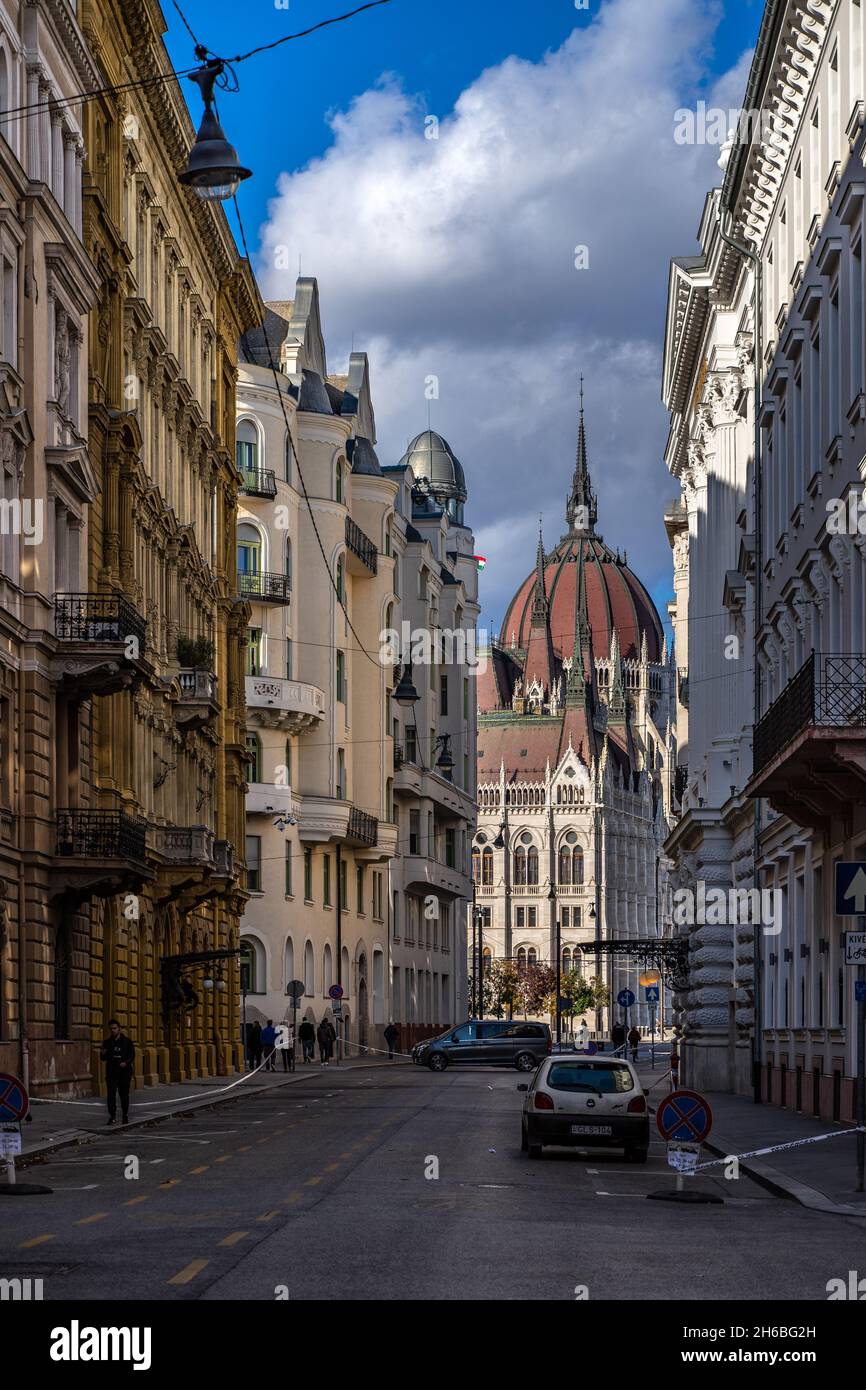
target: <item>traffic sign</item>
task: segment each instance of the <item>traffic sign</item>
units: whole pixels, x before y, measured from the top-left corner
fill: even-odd
[[[583,1049],[587,1055],[594,1055],[599,1051],[596,1043],[590,1040]]]
[[[658,1004],[660,995],[658,985],[645,986],[645,1002],[649,1004]]]
[[[866,980],[855,981],[855,1002],[866,1002]]]
[[[22,1082],[16,1077],[10,1074],[0,1073],[0,1122],[17,1122],[25,1117],[29,1108],[29,1100],[27,1092]]]
[[[635,995],[630,989],[622,989],[617,996],[617,1003],[623,1008],[629,1008],[633,1006],[635,1002]]]
[[[333,984],[328,991],[329,997],[333,1000],[341,1000],[344,993],[343,987],[338,984]]]
[[[866,932],[858,931],[847,931],[845,935],[845,958],[846,964],[854,964],[859,965],[866,964]]]
[[[306,987],[304,981],[296,980],[290,982],[286,990],[286,994],[296,1002],[303,997]]]
[[[333,1017],[338,1018],[342,1017],[342,1001],[337,999],[332,1000],[331,1008]]]
[[[694,1172],[698,1164],[701,1147],[699,1143],[684,1141],[670,1141],[667,1145],[667,1164],[678,1172]]]
[[[848,916],[866,914],[866,861],[838,861],[835,867],[835,908],[837,915]]]
[[[690,1090],[678,1090],[672,1092],[659,1103],[656,1117],[658,1129],[663,1139],[701,1143],[708,1135],[712,1126],[712,1112],[708,1101],[700,1094]]]

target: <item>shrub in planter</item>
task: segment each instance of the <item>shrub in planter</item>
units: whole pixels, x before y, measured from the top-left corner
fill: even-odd
[[[179,637],[177,641],[177,655],[179,666],[201,670],[212,670],[214,662],[214,645],[211,640],[203,637],[192,638],[186,637]]]

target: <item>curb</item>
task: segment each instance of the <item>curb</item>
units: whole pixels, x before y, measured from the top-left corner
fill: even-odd
[[[309,1071],[289,1073],[279,1083],[251,1088],[233,1093],[199,1097],[185,1102],[180,1096],[174,1109],[166,1106],[163,1112],[132,1119],[125,1125],[116,1126],[123,1132],[129,1132],[193,1111],[209,1109],[247,1097],[268,1094],[288,1085],[299,1083],[321,1075],[324,1070],[318,1068]],[[20,1172],[33,1159],[48,1155],[64,1147],[85,1143],[102,1134],[109,1126],[104,1125],[97,1129],[77,1129],[63,1131],[54,1138],[24,1149],[17,1161],[16,1167]],[[384,1067],[384,1062],[355,1060],[339,1064],[343,1071]],[[394,1065],[409,1065],[405,1061],[401,1063],[395,1059]]]
[[[777,1196],[795,1201],[799,1206],[827,1214],[866,1218],[866,1203],[861,1207],[835,1203],[822,1192],[789,1176],[767,1163],[751,1160],[740,1160],[740,1166],[756,1183]],[[704,1141],[704,1146],[717,1157],[735,1156],[735,1146],[723,1147],[717,1142]]]

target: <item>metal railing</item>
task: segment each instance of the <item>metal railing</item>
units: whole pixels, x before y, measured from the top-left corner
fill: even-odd
[[[820,655],[813,652],[755,726],[753,746],[753,772],[759,772],[795,737],[808,727],[841,728],[866,725],[866,656],[859,654]]]
[[[291,576],[279,573],[238,571],[237,579],[239,595],[271,602],[289,603],[291,595]]]
[[[353,806],[350,812],[347,829],[347,838],[364,845],[375,846],[378,838],[378,822],[376,818]]]
[[[276,498],[276,479],[274,470],[258,468],[246,468],[242,470],[243,476],[241,491],[247,495],[269,498]]]
[[[346,517],[345,532],[345,539],[348,549],[375,575],[377,571],[378,552],[374,544],[351,517]]]
[[[60,857],[94,860],[145,860],[146,823],[144,819],[131,817],[120,811],[64,809],[56,812],[57,833],[55,854]]]
[[[55,596],[55,634],[59,640],[98,644],[111,643],[126,644],[130,637],[137,638],[139,654],[144,650],[147,623],[131,603],[121,594],[65,594]]]
[[[181,668],[178,674],[178,678],[183,698],[188,700],[205,701],[216,701],[217,695],[217,679],[214,674],[197,668]]]

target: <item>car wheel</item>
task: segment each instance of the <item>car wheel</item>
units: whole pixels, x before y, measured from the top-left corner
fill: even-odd
[[[522,1125],[521,1132],[521,1149],[524,1153],[528,1152],[529,1147],[527,1130],[525,1125]]]
[[[447,1060],[442,1053],[433,1053],[428,1062],[428,1066],[431,1071],[438,1072],[443,1072],[447,1065]]]
[[[529,1159],[541,1159],[543,1151],[542,1145],[528,1142],[526,1150]]]
[[[648,1149],[644,1148],[642,1149],[626,1148],[625,1153],[625,1158],[627,1162],[636,1163],[646,1163],[648,1158]]]
[[[537,1064],[535,1058],[532,1054],[524,1052],[517,1055],[515,1059],[515,1066],[519,1072],[527,1072],[531,1070],[535,1070]]]

